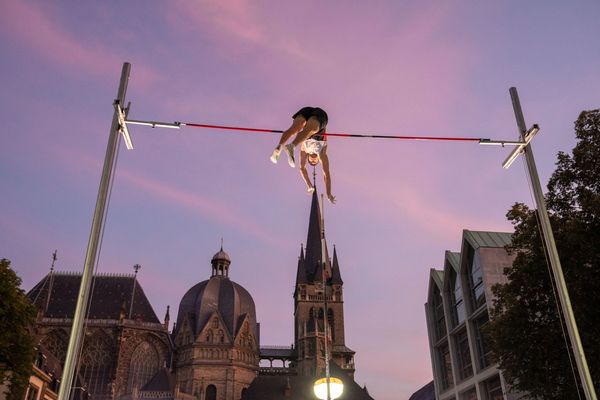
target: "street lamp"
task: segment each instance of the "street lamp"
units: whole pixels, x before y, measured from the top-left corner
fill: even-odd
[[[328,318],[327,295],[325,274],[325,270],[327,258],[324,228],[324,197],[322,193],[321,198],[321,248],[322,254],[321,258],[322,264],[322,273],[323,295],[324,311],[323,315],[324,329],[325,370],[326,376],[315,381],[313,388],[316,397],[322,400],[333,400],[340,397],[343,392],[343,383],[341,379],[330,376],[328,345]]]

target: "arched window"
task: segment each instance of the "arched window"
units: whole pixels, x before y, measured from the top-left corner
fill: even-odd
[[[206,335],[206,343],[212,343],[213,341],[213,334],[212,330],[208,330],[207,334]]]
[[[43,339],[41,343],[44,348],[53,355],[60,361],[61,365],[64,365],[66,355],[67,343],[67,337],[64,331],[58,330],[53,330],[47,335]]]
[[[111,395],[111,378],[114,361],[113,356],[115,353],[114,349],[110,342],[110,338],[101,332],[96,332],[90,337],[84,340],[82,356],[81,357],[80,374],[82,378],[83,384],[87,389],[88,394],[94,398],[104,398]]]
[[[141,389],[158,372],[159,366],[159,358],[158,353],[154,346],[147,341],[143,341],[134,349],[130,360],[128,386],[127,385],[128,393],[132,393],[136,389]]]
[[[211,384],[207,386],[206,391],[206,400],[216,400],[217,398],[217,389],[215,385]]]
[[[219,321],[217,317],[214,317],[214,318],[212,322],[212,327],[215,328],[215,329],[219,327]]]
[[[224,343],[225,340],[225,336],[223,331],[221,329],[219,332],[219,341],[220,343]]]
[[[335,331],[334,318],[334,314],[332,309],[328,309],[328,322],[332,341],[335,341]]]

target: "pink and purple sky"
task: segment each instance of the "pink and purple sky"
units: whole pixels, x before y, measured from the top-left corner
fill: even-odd
[[[573,123],[581,110],[598,108],[600,101],[599,3],[595,1],[412,2],[402,1],[253,2],[246,0],[88,2],[4,1],[0,8],[2,154],[0,158],[0,256],[11,260],[27,291],[48,272],[53,250],[58,249],[57,270],[81,271],[84,258],[122,63],[133,63],[128,95],[132,118],[286,129],[293,113],[303,105],[321,105],[330,115],[329,131],[374,134],[457,136],[516,139],[517,133],[508,87],[517,86],[528,126],[538,122],[542,129],[532,144],[544,186],[553,170],[557,152],[574,147]],[[511,231],[504,214],[515,201],[532,203],[522,160],[506,171],[500,165],[511,150],[468,143],[395,141],[330,138],[329,146],[336,206],[325,206],[328,244],[336,244],[345,286],[346,344],[356,351],[357,379],[378,400],[405,399],[432,378],[424,314],[429,268],[441,268],[445,250],[460,250],[461,229]],[[133,264],[142,264],[139,279],[160,319],[169,304],[175,313],[186,289],[210,276],[210,260],[224,237],[224,248],[232,258],[230,277],[249,290],[255,299],[263,344],[290,345],[293,340],[293,287],[300,244],[306,241],[310,200],[298,173],[283,162],[275,166],[267,160],[278,138],[268,134],[244,134],[186,128],[178,131],[133,127],[134,152],[121,148],[99,265],[102,273],[131,273]]]

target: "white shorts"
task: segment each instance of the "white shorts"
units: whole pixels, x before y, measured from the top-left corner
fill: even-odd
[[[322,141],[313,139],[308,139],[303,142],[302,146],[302,150],[308,154],[314,154],[319,155],[323,149],[324,149],[327,144],[326,141]]]

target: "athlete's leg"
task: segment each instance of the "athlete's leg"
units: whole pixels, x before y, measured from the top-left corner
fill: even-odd
[[[319,120],[315,117],[310,117],[306,122],[301,131],[297,133],[296,137],[292,143],[295,147],[300,144],[315,134],[320,130],[320,124]]]
[[[278,144],[271,155],[270,159],[273,163],[277,163],[281,150],[281,146],[287,142],[291,137],[301,131],[306,124],[306,119],[302,115],[298,115],[293,121],[292,125],[286,130],[282,134],[280,140]]]

